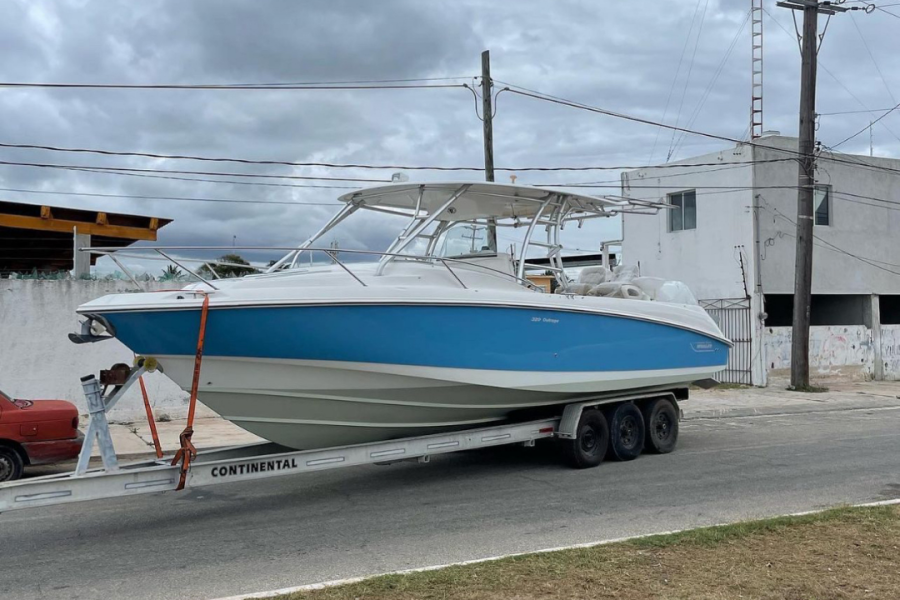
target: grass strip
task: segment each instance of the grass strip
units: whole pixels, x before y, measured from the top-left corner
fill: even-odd
[[[699,529],[588,548],[525,555],[470,565],[409,574],[382,576],[351,584],[282,596],[279,600],[372,600],[453,599],[472,600],[613,598],[617,600],[721,600],[734,598],[780,600],[900,599],[900,506],[861,508],[841,508],[803,516],[774,518]]]

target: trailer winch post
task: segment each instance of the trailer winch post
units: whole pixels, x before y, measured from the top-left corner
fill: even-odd
[[[101,389],[100,383],[93,374],[82,377],[81,381],[87,404],[90,418],[84,441],[75,470],[75,476],[83,475],[88,469],[95,438],[105,470],[113,473],[119,469],[118,462],[111,436],[107,414],[124,394],[143,374],[156,369],[156,360],[152,358],[138,358],[125,379],[115,387],[113,393],[107,397]],[[115,365],[113,371],[120,367],[128,369],[127,365]]]
[[[81,378],[82,385],[88,407],[90,418],[83,445],[81,449],[75,471],[76,475],[83,475],[88,467],[95,439],[96,438],[105,469],[111,472],[118,471],[118,463],[109,428],[106,412],[106,407],[99,383],[93,374]]]

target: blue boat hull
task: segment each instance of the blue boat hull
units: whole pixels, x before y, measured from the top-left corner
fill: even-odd
[[[490,305],[357,305],[351,304],[214,308],[209,312],[199,398],[217,413],[262,437],[298,449],[378,440],[476,425],[508,418],[514,411],[550,406],[588,395],[624,390],[680,385],[712,375],[727,364],[728,344],[698,332],[656,322],[596,313]],[[113,326],[116,337],[137,354],[158,357],[168,376],[186,390],[190,387],[200,310],[112,311],[99,313]]]

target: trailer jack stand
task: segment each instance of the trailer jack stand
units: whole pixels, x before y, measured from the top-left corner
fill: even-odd
[[[95,438],[99,449],[104,468],[108,472],[118,471],[119,467],[117,458],[109,428],[107,414],[125,393],[144,373],[155,371],[157,367],[156,359],[138,357],[133,367],[116,365],[107,372],[101,374],[101,379],[107,380],[108,373],[120,374],[112,384],[114,388],[110,395],[106,395],[106,388],[101,390],[100,383],[93,374],[80,378],[87,402],[90,419],[75,471],[77,477],[87,472]]]

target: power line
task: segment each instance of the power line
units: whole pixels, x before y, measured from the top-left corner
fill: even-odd
[[[708,8],[709,0],[706,0],[698,25],[697,34],[683,89],[675,122],[676,126],[679,124],[686,94],[695,62],[697,50],[699,46],[700,38],[705,20],[705,16]],[[673,130],[669,148],[667,154],[666,163],[670,160],[674,152],[677,132]]]
[[[849,95],[873,117],[875,117],[874,111],[870,109],[839,79],[822,63],[819,60],[818,65],[824,71]],[[792,34],[770,13],[764,8],[763,10],[776,25],[787,35],[795,40],[794,34]],[[900,142],[900,137],[884,123],[880,125],[896,139]]]
[[[67,170],[86,173],[112,175],[127,177],[132,177],[157,179],[183,181],[220,184],[269,187],[290,188],[312,188],[335,189],[360,189],[359,187],[349,186],[323,185],[278,183],[266,181],[245,181],[221,179],[210,179],[202,178],[132,173],[113,171],[106,171],[101,168],[79,169],[81,168],[72,168]]]
[[[303,84],[135,84],[103,83],[98,84],[84,83],[7,82],[0,82],[0,87],[11,88],[91,89],[155,90],[205,90],[209,91],[254,90],[387,90],[420,89],[471,88],[466,84],[408,84],[404,83],[392,84],[374,84],[370,85],[348,84],[311,83]]]
[[[892,92],[868,44],[857,23],[855,18],[851,16],[850,21],[854,26],[881,80],[892,102],[897,103],[897,101]]]
[[[839,142],[830,148],[834,149],[848,141],[856,137],[868,129],[873,125],[877,123],[887,116],[892,112],[898,108],[900,108],[900,104],[897,104],[890,110],[886,112],[873,121],[867,126],[858,131],[852,135]]]
[[[299,167],[310,167],[359,169],[461,171],[483,171],[484,167],[444,166],[378,165],[366,164],[309,162],[302,162],[275,160],[263,160],[227,157],[213,157],[193,155],[183,155],[129,151],[118,151],[88,148],[74,148],[32,144],[16,144],[0,142],[0,147],[18,149],[41,150],[64,153],[86,153],[110,156],[141,157],[157,159],[190,160],[213,162],[225,162],[258,165],[279,165]],[[559,171],[628,170],[650,168],[675,168],[695,166],[715,166],[722,163],[707,162],[703,163],[647,165],[595,166],[563,166],[547,167],[541,166],[519,167],[495,167],[495,170],[516,172],[542,171],[546,172]],[[754,162],[777,162],[790,159],[772,159]]]
[[[709,97],[715,84],[723,71],[744,29],[751,18],[752,10],[746,12],[744,20],[741,23],[724,55],[703,93],[696,107],[692,112],[687,124],[688,128],[692,128],[702,110],[703,106]],[[687,136],[683,133],[681,133],[676,143],[674,151],[677,152],[682,145]]]
[[[834,250],[874,267],[892,274],[900,276],[900,272],[894,271],[873,262],[874,260],[854,254],[814,234],[813,238],[830,247]],[[763,198],[766,205],[762,208],[773,211],[779,216],[795,226],[796,222],[785,215],[775,207],[770,205]],[[894,265],[890,263],[883,263],[892,266],[900,267],[900,265]]]
[[[0,191],[5,192],[73,196],[151,200],[232,203],[265,204],[294,205],[319,206],[340,206],[340,202],[304,202],[249,200],[200,197],[165,196],[159,195],[139,195],[83,192],[48,190],[39,190],[19,188],[0,188]]]
[[[662,119],[665,120],[668,114],[669,107],[673,93],[675,89],[690,40],[697,14],[699,11],[701,0],[697,0],[697,3],[693,13],[692,19],[682,50],[676,70],[674,78],[667,97]],[[648,162],[652,161],[658,141],[661,129],[657,129],[656,136],[651,151]]]
[[[501,92],[506,91],[511,93],[545,101],[638,123],[675,130],[712,139],[720,140],[753,147],[758,147],[766,150],[788,154],[799,158],[803,155],[798,151],[768,145],[750,141],[744,141],[726,136],[666,124],[589,105],[545,94],[517,86],[511,87],[509,83]],[[834,162],[859,166],[875,170],[900,174],[900,169],[854,162],[833,157],[823,157],[822,159]]]
[[[829,116],[850,114],[871,113],[891,111],[895,108],[879,108],[881,109],[843,111],[822,113],[817,113],[818,116]]]
[[[0,165],[33,167],[42,168],[85,170],[91,171],[98,170],[115,172],[160,173],[217,176],[224,176],[272,179],[313,180],[382,183],[391,183],[390,179],[376,179],[320,176],[280,175],[223,172],[216,172],[176,170],[119,167],[99,166],[67,165],[48,163],[36,163],[5,161],[0,161]]]

